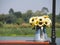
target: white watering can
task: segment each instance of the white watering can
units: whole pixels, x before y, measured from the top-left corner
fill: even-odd
[[[36,29],[35,37],[35,41],[42,41],[40,42],[44,41],[48,41],[47,40],[46,28],[45,27],[41,27],[41,28]]]

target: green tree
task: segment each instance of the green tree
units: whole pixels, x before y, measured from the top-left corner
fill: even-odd
[[[1,14],[0,17],[0,22],[4,23],[6,18],[6,15],[5,14]]]
[[[9,14],[14,14],[14,11],[11,7],[9,10]]]
[[[17,18],[16,23],[17,24],[19,25],[25,22],[24,21],[22,18]]]
[[[33,13],[32,10],[28,10],[27,12],[22,14],[22,17],[25,22],[29,22],[29,18],[31,17]]]
[[[12,24],[10,23],[15,23],[16,19],[17,18],[13,15],[8,14],[8,16],[7,14],[5,19],[6,23]]]
[[[43,7],[41,10],[42,14],[46,15],[49,11],[47,7]]]
[[[56,22],[60,23],[60,14],[59,14],[57,15],[56,16]]]
[[[41,14],[42,16],[41,11],[37,10],[33,15],[34,16],[41,16]]]
[[[0,23],[0,27],[3,27],[3,23],[1,21]]]
[[[22,16],[23,19],[26,23],[28,19],[26,13],[23,13]]]
[[[29,17],[31,17],[33,13],[32,10],[28,10],[26,13],[27,17],[31,18]]]
[[[17,18],[21,18],[22,17],[22,13],[18,11],[19,12],[14,12],[14,14]]]

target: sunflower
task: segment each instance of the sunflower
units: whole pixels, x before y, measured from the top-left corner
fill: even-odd
[[[38,16],[39,21],[38,26],[41,27],[44,25],[44,19],[41,15],[39,18]]]
[[[29,23],[30,23],[32,27],[39,26],[40,27],[44,26],[44,25],[49,27],[51,23],[51,21],[49,17],[50,16],[45,15],[43,16],[39,16],[41,17],[35,16],[37,17],[32,17],[29,19]]]
[[[41,17],[48,18],[50,17],[48,15],[44,15]]]
[[[29,20],[30,25],[33,27],[34,27],[34,25],[35,17],[31,17]]]
[[[35,17],[34,20],[34,25],[37,26],[38,24],[38,20],[39,22],[38,17]]]
[[[45,26],[50,27],[51,23],[51,22],[50,18],[45,18],[44,23],[45,21],[44,25],[47,25]]]

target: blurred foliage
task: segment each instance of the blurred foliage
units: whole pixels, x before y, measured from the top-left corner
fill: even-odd
[[[11,7],[9,10],[9,14],[14,14],[14,11]]]
[[[32,30],[32,29],[29,24],[24,23],[24,24],[19,25],[15,24],[4,24],[4,25],[3,29],[1,26],[0,29],[0,36],[14,36],[27,35],[31,35],[35,33],[35,30]],[[28,25],[29,25],[29,26],[28,27]]]
[[[19,10],[18,12],[14,12],[14,16],[18,17],[16,18],[21,18],[22,16],[22,14]]]
[[[43,7],[41,10],[41,11],[43,15],[47,15],[47,14],[49,11],[47,7]]]
[[[42,12],[38,10],[32,15],[35,16],[42,16]]]
[[[16,22],[15,23],[19,25],[25,22],[24,21],[22,18],[17,18]]]
[[[0,27],[3,27],[3,23],[1,21],[0,23]]]
[[[49,11],[47,7],[44,7],[40,10],[38,10],[34,12],[31,10],[27,10],[27,11],[23,13],[19,11],[16,11],[15,13],[14,9],[10,8],[12,9],[9,9],[9,14],[0,14],[0,37],[2,34],[2,36],[6,35],[4,36],[10,36],[23,35],[29,35],[27,34],[31,35],[35,33],[35,30],[32,30],[32,28],[29,23],[29,18],[33,16],[40,16],[45,15],[49,15],[49,16],[52,20],[52,14],[50,13],[48,14]],[[57,30],[55,31],[59,32],[60,26],[60,12],[57,16],[56,14],[56,24]],[[50,36],[50,29],[48,29],[49,31],[48,32],[49,34],[48,35]],[[60,32],[59,34],[57,34],[59,37]]]
[[[55,27],[56,25],[56,28],[60,28],[60,23],[56,23]]]
[[[13,24],[4,24],[3,27],[0,27],[0,36],[34,36],[35,34],[35,30],[32,30],[31,26],[27,23],[22,23],[21,25]],[[51,28],[45,28],[48,30],[46,30],[49,38],[50,36],[51,38]],[[60,37],[60,28],[56,28],[56,36],[59,37]]]
[[[45,15],[49,15],[49,16],[52,20],[52,14],[50,13],[48,14],[49,11],[47,7],[44,7],[40,10],[36,10],[38,11],[34,12],[31,10],[27,10],[27,11],[23,13],[19,11],[16,11],[15,13],[14,9],[10,8],[9,10],[9,14],[0,14],[0,21],[7,24],[10,23],[8,24],[15,23],[20,23],[20,24],[24,22],[27,23],[29,22],[29,18],[33,16],[40,16]],[[59,23],[60,23],[60,14],[56,15],[56,22]]]
[[[26,23],[29,22],[29,18],[32,17],[33,13],[32,10],[28,10],[27,12],[22,14],[22,17],[23,19]]]

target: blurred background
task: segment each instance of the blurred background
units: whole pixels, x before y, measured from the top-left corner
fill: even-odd
[[[48,15],[52,20],[52,0],[0,0],[0,36],[34,36],[35,32],[35,30],[32,30],[32,28],[29,23],[29,18],[33,16],[37,16]],[[60,37],[60,8],[59,4],[60,4],[59,1],[60,3],[60,0],[56,0],[56,33],[57,37]],[[51,35],[51,26],[49,29],[47,26],[47,33],[50,38]]]

